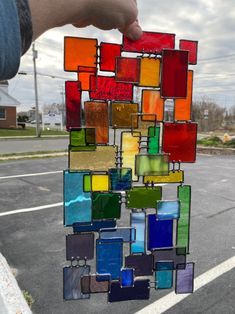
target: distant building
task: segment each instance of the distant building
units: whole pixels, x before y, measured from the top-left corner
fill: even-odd
[[[16,128],[17,126],[17,116],[16,109],[20,104],[20,102],[8,94],[8,82],[6,81],[0,81],[0,128]]]

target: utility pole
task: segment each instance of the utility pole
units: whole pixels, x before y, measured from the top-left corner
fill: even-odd
[[[32,46],[33,55],[34,73],[34,80],[35,98],[35,105],[36,123],[36,137],[38,137],[38,139],[41,135],[40,125],[39,116],[39,111],[38,94],[38,90],[37,77],[37,73],[36,60],[38,57],[38,52],[35,48],[35,41]]]

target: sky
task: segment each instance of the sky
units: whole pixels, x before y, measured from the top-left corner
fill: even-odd
[[[139,21],[144,31],[171,33],[176,34],[176,48],[178,48],[179,39],[197,40],[199,42],[198,51],[198,64],[189,68],[194,70],[194,85],[193,100],[198,101],[204,98],[211,100],[226,108],[235,105],[235,88],[234,84],[235,74],[235,5],[234,0],[180,0],[176,1],[168,0],[161,1],[151,0],[138,0],[139,16]],[[39,106],[42,110],[44,104],[60,103],[64,101],[64,84],[65,80],[76,80],[76,74],[63,71],[63,48],[64,36],[88,37],[97,38],[99,42],[103,41],[117,43],[122,43],[122,36],[117,30],[107,31],[102,31],[92,27],[80,29],[68,25],[63,27],[53,29],[48,31],[39,38],[36,42],[36,49],[38,50],[37,69],[39,74],[38,79]],[[21,102],[18,112],[30,109],[35,104],[34,90],[32,51],[31,49],[22,57],[19,71],[25,71],[29,75],[16,75],[16,77],[9,81],[9,93]]]

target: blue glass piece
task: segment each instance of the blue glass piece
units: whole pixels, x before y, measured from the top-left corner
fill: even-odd
[[[117,238],[113,239],[97,239],[96,242],[96,268],[98,275],[107,274],[105,275],[110,274],[111,276],[111,280],[120,279],[120,274],[122,266],[123,254],[123,242],[121,238]]]
[[[116,281],[112,282],[110,291],[108,295],[108,301],[111,302],[115,302],[133,300],[148,300],[150,296],[150,289],[149,284],[150,286],[150,280],[146,279],[142,280],[136,280],[134,283],[134,287],[128,287],[122,288],[120,283]]]
[[[101,229],[100,232],[100,238],[102,239],[121,238],[122,238],[123,242],[131,242],[135,241],[136,236],[135,233],[135,229],[130,227],[118,227],[120,228],[105,229]]]
[[[130,287],[134,285],[134,269],[128,268],[126,268],[121,270],[121,286],[124,287]]]
[[[155,214],[151,214],[149,215],[148,216],[148,250],[151,250],[159,248],[163,248],[172,247],[173,245],[173,220],[159,220],[155,219],[157,218]]]
[[[123,191],[130,190],[132,187],[132,169],[128,168],[112,168],[114,169],[109,169],[109,173],[111,185],[111,190],[116,191]]]
[[[136,241],[132,243],[131,244],[131,249],[130,247],[131,254],[134,253],[144,253],[145,251],[145,219],[146,215],[145,212],[132,212],[131,215],[131,227],[136,229]]]
[[[74,172],[64,171],[64,226],[71,226],[77,222],[90,222],[92,213],[91,208],[91,193],[85,192],[83,190],[83,176],[89,174],[89,172],[82,172],[84,171]]]
[[[157,270],[155,274],[155,288],[158,289],[168,289],[172,288],[173,284],[173,273],[172,269],[174,268],[174,264],[173,262],[169,262],[165,261],[167,262],[157,262],[156,264],[156,268]]]
[[[116,227],[116,220],[107,220],[103,221],[94,221],[91,223],[83,224],[85,223],[74,223],[73,226],[73,231],[74,233],[83,232],[91,232],[89,231],[99,232],[101,229],[106,228],[112,228]]]
[[[83,294],[81,291],[81,277],[85,275],[89,275],[90,271],[90,266],[84,265],[86,266],[76,267],[67,267],[63,268],[63,299],[68,300],[89,299],[90,298],[90,294]]]
[[[157,201],[157,219],[160,220],[175,219],[179,219],[180,215],[180,201],[178,200],[174,201]]]

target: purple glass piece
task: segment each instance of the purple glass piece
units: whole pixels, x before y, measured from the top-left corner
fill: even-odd
[[[88,233],[86,234],[75,234],[67,235],[66,238],[66,259],[68,260],[81,259],[93,259],[94,257],[94,234],[92,233]]]
[[[136,280],[134,283],[134,287],[128,287],[122,288],[120,283],[115,281],[111,283],[111,288],[110,292],[108,296],[108,301],[111,302],[115,302],[133,300],[148,300],[150,296],[150,290],[149,285],[150,281],[148,280]]]
[[[180,294],[193,293],[194,287],[194,263],[187,263],[185,269],[181,270],[181,269],[176,271],[176,281],[175,290],[176,294]]]
[[[156,269],[156,263],[163,261],[173,261],[173,269],[185,269],[186,263],[186,247],[182,248],[180,248],[164,249],[155,250],[152,252],[154,263],[154,269]]]
[[[151,276],[153,273],[153,256],[152,254],[146,255],[148,254],[144,254],[140,255],[130,255],[125,257],[125,267],[128,268],[134,268],[135,270],[135,276]]]

